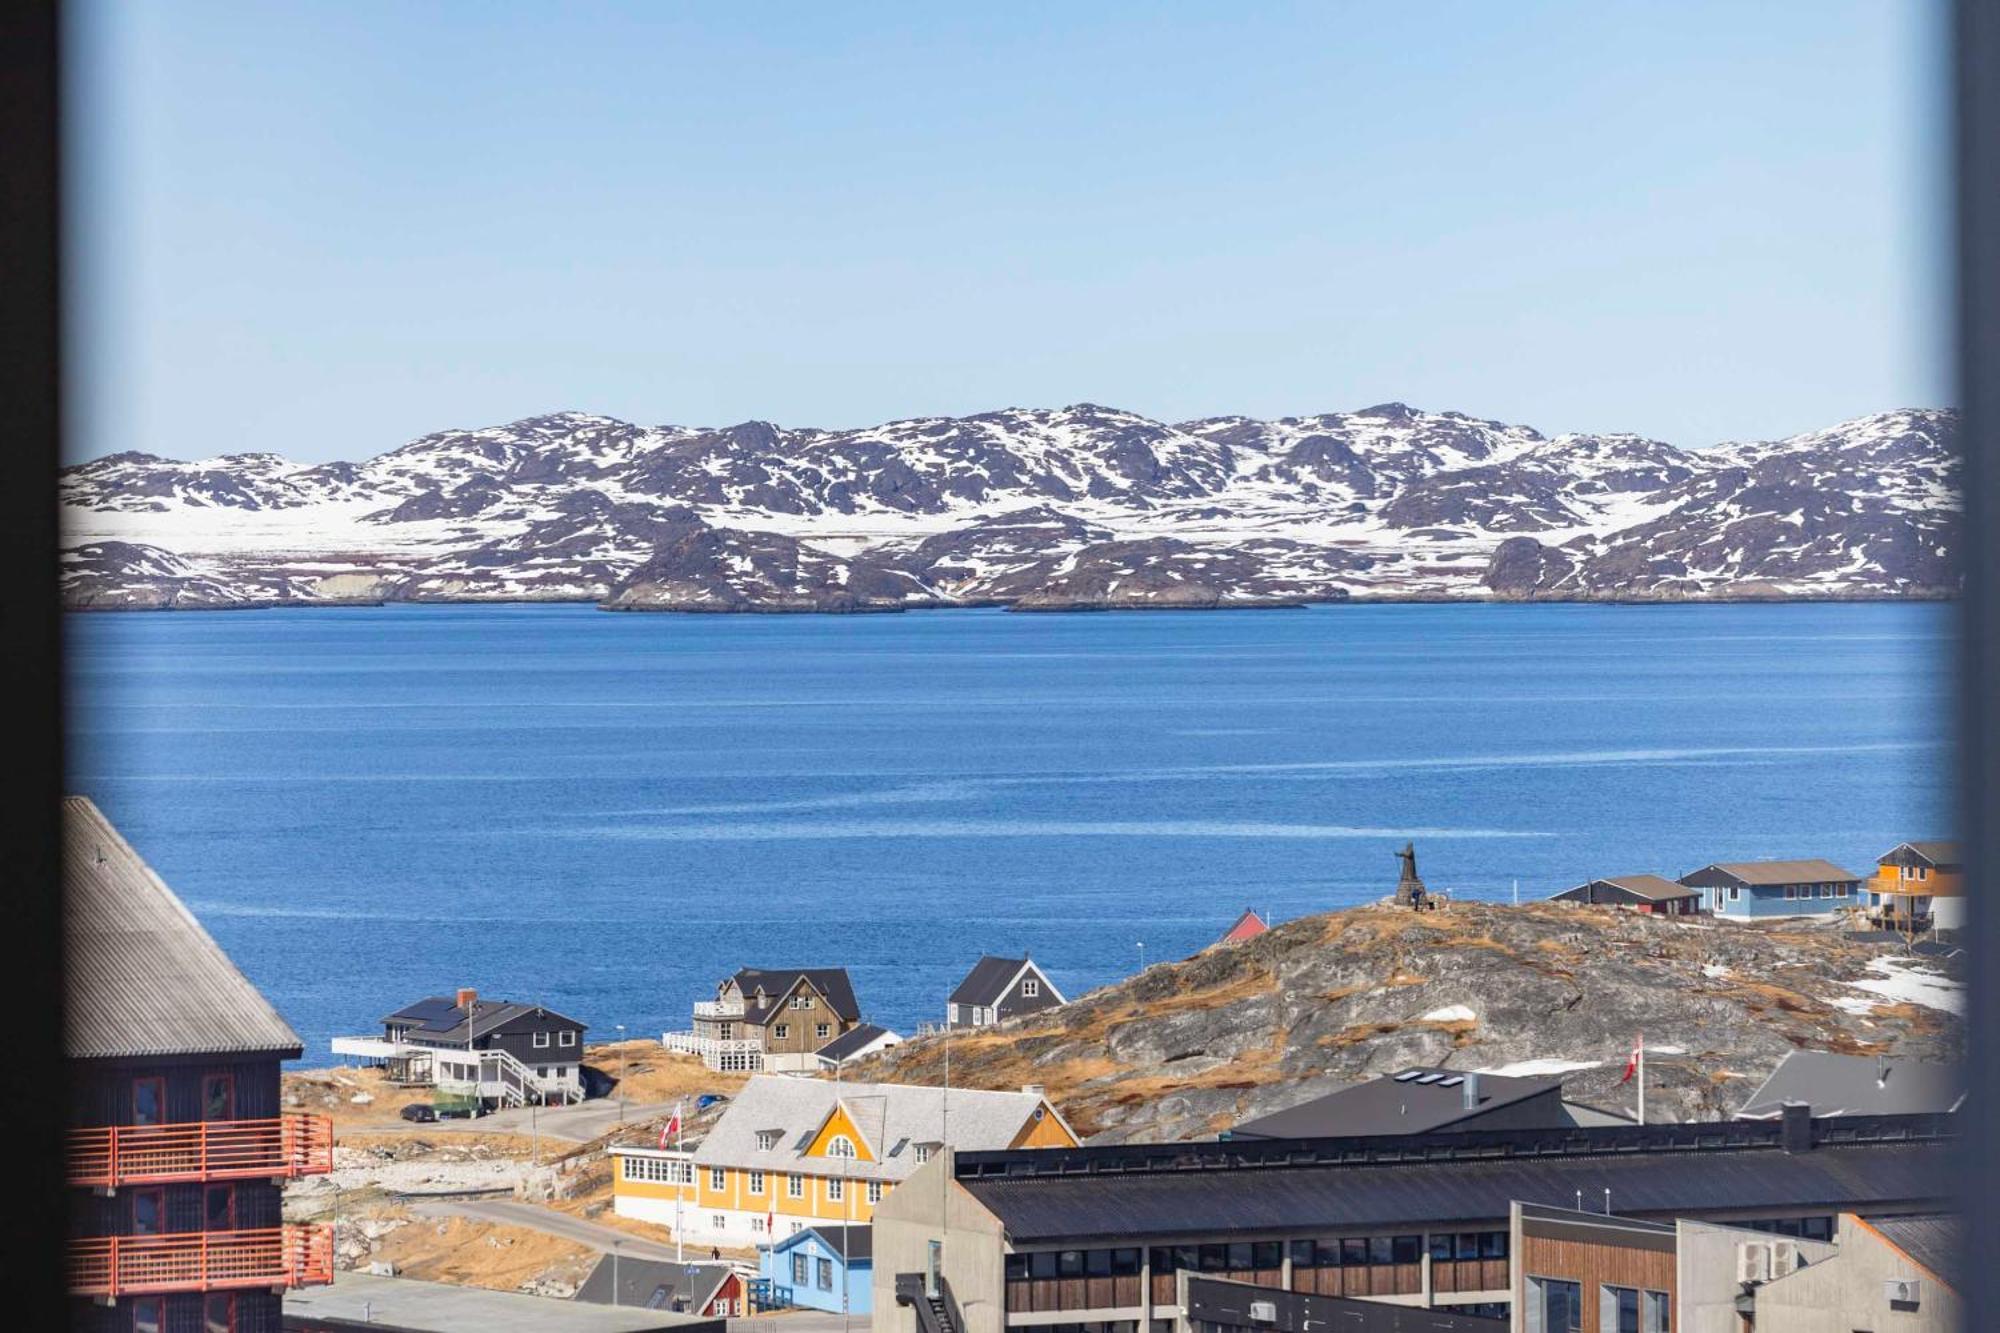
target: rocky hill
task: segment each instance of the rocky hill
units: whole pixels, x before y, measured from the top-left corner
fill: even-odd
[[[1962,1040],[1956,960],[1912,959],[1898,947],[1852,940],[1830,925],[1756,925],[1648,917],[1619,909],[1461,902],[1428,914],[1379,905],[1295,920],[1245,943],[1221,945],[1080,998],[1064,1008],[949,1038],[952,1083],[995,1089],[1042,1083],[1080,1133],[1108,1142],[1201,1137],[1347,1084],[1419,1064],[1504,1073],[1564,1073],[1570,1100],[1631,1112],[1636,1088],[1619,1082],[1636,1033],[1648,1043],[1648,1119],[1690,1120],[1731,1115],[1791,1048],[1940,1057],[1957,1054]],[[944,1077],[945,1038],[931,1035],[894,1048],[855,1072],[856,1077],[935,1083]]]
[[[848,611],[1000,603],[1027,609],[1268,605],[1355,598],[1644,599],[1941,596],[1955,589],[1957,416],[1949,411],[1893,411],[1787,440],[1687,450],[1631,435],[1543,435],[1527,427],[1390,403],[1357,411],[1273,420],[1221,417],[1169,424],[1094,404],[907,420],[856,430],[787,429],[756,421],[726,428],[650,427],[574,412],[427,436],[361,463],[298,464],[266,451],[188,462],[126,452],[70,467],[61,477],[69,604],[97,608],[214,607],[394,600],[590,600],[612,608],[706,611]]]

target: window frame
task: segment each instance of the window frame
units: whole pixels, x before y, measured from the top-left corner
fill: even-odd
[[[127,1212],[129,1229],[128,1235],[136,1236],[155,1236],[167,1234],[167,1203],[166,1190],[160,1186],[145,1186],[130,1190]],[[150,1230],[140,1230],[140,1206],[142,1202],[152,1202],[155,1222],[154,1228]]]
[[[203,1293],[202,1316],[204,1333],[236,1333],[239,1323],[238,1316],[237,1293],[230,1291],[211,1291]],[[222,1322],[218,1325],[213,1316],[213,1305],[219,1301],[223,1303],[224,1313]]]
[[[532,1049],[549,1049],[552,1044],[552,1034],[545,1030],[532,1032],[531,1045]]]
[[[724,1192],[727,1188],[727,1169],[719,1166],[712,1166],[709,1170],[709,1187],[712,1192]]]
[[[131,1327],[135,1333],[165,1333],[166,1303],[163,1297],[156,1295],[145,1295],[131,1298]],[[142,1316],[149,1308],[151,1313],[150,1320],[143,1320]]]
[[[805,1179],[801,1174],[793,1173],[787,1176],[787,1199],[801,1200],[805,1198]]]
[[[203,1074],[200,1085],[201,1103],[201,1117],[205,1122],[230,1121],[237,1119],[236,1082],[234,1073],[226,1070]],[[219,1085],[224,1091],[224,1107],[222,1114],[211,1114],[211,1089]]]
[[[130,1123],[134,1126],[156,1126],[168,1123],[166,1080],[162,1075],[140,1075],[131,1080],[131,1108]],[[152,1089],[155,1111],[154,1119],[140,1119],[141,1089]]]
[[[758,1196],[765,1195],[766,1173],[760,1169],[750,1169],[746,1172],[747,1176],[746,1188],[748,1193]]]

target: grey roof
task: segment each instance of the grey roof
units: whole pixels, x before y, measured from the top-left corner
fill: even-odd
[[[1680,878],[1683,885],[1705,871],[1712,871],[1746,885],[1773,886],[1802,883],[1845,882],[1859,881],[1862,877],[1822,858],[1787,860],[1760,860],[1711,864]]]
[[[748,1001],[760,985],[773,1002],[766,1010],[754,1011],[746,1005],[744,1021],[761,1026],[784,1012],[777,1002],[790,992],[802,977],[810,981],[841,1019],[848,1022],[859,1021],[860,1011],[846,968],[741,969],[731,978]]]
[[[1187,1320],[1196,1327],[1222,1329],[1256,1329],[1264,1333],[1301,1333],[1305,1330],[1336,1330],[1340,1333],[1507,1333],[1511,1326],[1509,1319],[1475,1316],[1447,1307],[1428,1308],[1396,1305],[1383,1301],[1292,1292],[1206,1274],[1189,1278],[1187,1286]],[[1261,1320],[1251,1313],[1255,1304],[1272,1305],[1274,1318]]]
[[[896,1034],[876,1024],[860,1023],[818,1049],[816,1054],[820,1059],[838,1063],[858,1054],[878,1040],[885,1037],[900,1039]]]
[[[1956,1290],[1962,1290],[1962,1231],[1959,1217],[1947,1214],[1868,1218],[1864,1220],[1911,1260]]]
[[[1697,890],[1657,875],[1648,873],[1594,879],[1557,894],[1557,898],[1580,896],[1595,885],[1608,885],[1648,901],[1670,900],[1699,895]]]
[[[1303,1234],[1314,1231],[1504,1223],[1514,1201],[1560,1204],[1610,1191],[1619,1215],[1661,1218],[1770,1210],[1931,1211],[1954,1193],[1957,1144],[1941,1137],[1832,1142],[1789,1154],[1778,1146],[1777,1126],[1759,1126],[1766,1139],[1752,1147],[1729,1144],[1724,1125],[1568,1129],[1546,1136],[1552,1150],[1500,1154],[1491,1142],[1529,1137],[1503,1131],[1381,1140],[1377,1158],[1283,1165],[1280,1158],[1312,1146],[1292,1140],[1268,1145],[1280,1160],[1156,1170],[1068,1170],[1067,1163],[1111,1149],[1003,1154],[1010,1158],[1049,1158],[1034,1175],[968,1175],[994,1165],[960,1155],[958,1183],[1002,1223],[1012,1243],[1193,1238],[1225,1233]],[[1124,1151],[1193,1152],[1235,1146],[1190,1144]],[[1329,1140],[1321,1142],[1330,1158],[1365,1141]],[[1446,1143],[1459,1143],[1452,1155],[1425,1156]],[[1701,1135],[1713,1136],[1723,1146],[1699,1147]]]
[[[835,1254],[843,1256],[850,1265],[873,1262],[872,1225],[859,1224],[843,1227],[835,1223],[823,1223],[791,1234],[772,1246],[773,1252],[782,1252],[810,1236],[816,1237],[824,1246]]]
[[[733,1271],[729,1264],[700,1262],[685,1264],[620,1255],[615,1263],[612,1254],[603,1254],[572,1298],[589,1304],[626,1306],[672,1313],[678,1308],[690,1314],[706,1307]]]
[[[826,1176],[841,1174],[856,1180],[900,1181],[918,1169],[912,1147],[948,1138],[955,1149],[1002,1149],[1012,1144],[1044,1101],[1038,1094],[957,1089],[945,1090],[932,1086],[875,1083],[842,1083],[777,1075],[753,1075],[692,1154],[696,1164],[770,1169]],[[862,1148],[872,1159],[806,1158],[805,1147],[839,1102],[865,1138]],[[757,1131],[781,1126],[785,1135],[770,1149],[757,1148]]]
[[[302,1053],[301,1039],[227,956],[186,907],[87,798],[69,796],[63,803],[66,966],[66,1055],[79,1059],[219,1053],[266,1053],[294,1059]]]
[[[1962,866],[1960,847],[1956,840],[1919,840],[1899,844],[1878,858],[1878,864],[1903,864],[1905,858],[1935,868],[1957,868]]]
[[[1291,1107],[1241,1123],[1231,1129],[1230,1138],[1299,1138],[1422,1133],[1435,1130],[1562,1088],[1560,1078],[1477,1075],[1477,1105],[1465,1107],[1467,1071],[1428,1067],[1415,1067],[1343,1088]],[[1565,1123],[1559,1099],[1552,1099],[1551,1125]]]
[[[996,1004],[1023,969],[1031,965],[1029,958],[1004,958],[984,954],[948,998],[948,1003],[987,1006]]]
[[[1759,1119],[1778,1116],[1787,1101],[1807,1104],[1815,1117],[1946,1112],[1955,1110],[1964,1097],[1965,1081],[1960,1065],[1889,1057],[1853,1056],[1821,1051],[1790,1051],[1737,1113],[1738,1118]]]
[[[285,1291],[283,1305],[288,1322],[294,1316],[340,1328],[397,1330],[401,1333],[458,1333],[475,1328],[483,1333],[647,1333],[690,1326],[722,1328],[719,1320],[639,1308],[622,1309],[452,1284],[338,1271],[330,1285],[301,1287]]]
[[[467,1033],[468,1013],[456,1005],[455,997],[430,996],[388,1016],[385,1021],[406,1021],[412,1023],[415,1034],[441,1042],[475,1040],[524,1016],[544,1015],[587,1031],[587,1025],[541,1006],[502,1000],[475,999],[470,1008],[471,1033]]]

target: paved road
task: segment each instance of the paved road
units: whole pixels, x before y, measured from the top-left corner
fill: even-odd
[[[614,1129],[621,1121],[636,1122],[667,1115],[676,1103],[641,1104],[633,1103],[622,1106],[614,1099],[601,1099],[564,1106],[509,1108],[471,1119],[446,1119],[420,1124],[401,1122],[394,1126],[365,1128],[366,1133],[400,1132],[421,1133],[427,1136],[440,1132],[500,1133],[527,1135],[534,1131],[553,1141],[586,1142]]]
[[[427,1217],[457,1216],[533,1229],[587,1246],[602,1253],[610,1253],[616,1243],[620,1255],[675,1262],[675,1246],[642,1239],[624,1231],[517,1200],[493,1199],[435,1199],[414,1203],[413,1211]],[[689,1250],[687,1258],[707,1261],[708,1253]]]

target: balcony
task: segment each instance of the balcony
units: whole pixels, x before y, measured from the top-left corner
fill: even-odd
[[[289,1113],[268,1119],[194,1122],[168,1125],[118,1126],[71,1130],[68,1147],[68,1177],[71,1185],[107,1189],[136,1184],[253,1179],[283,1180],[331,1171],[334,1138],[329,1118],[319,1115]]]
[[[289,1288],[333,1281],[333,1236],[330,1224],[284,1226],[244,1231],[223,1231],[98,1238],[70,1242],[69,1290],[72,1295],[109,1298],[135,1294],[262,1288]]]
[[[741,1000],[721,1002],[696,1002],[692,1008],[695,1019],[718,1020],[741,1019],[744,1013],[744,1007]]]

